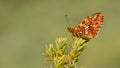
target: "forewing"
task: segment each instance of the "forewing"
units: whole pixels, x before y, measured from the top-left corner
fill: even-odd
[[[84,37],[88,38],[92,38],[97,37],[95,36],[99,33],[98,32],[102,26],[104,17],[103,14],[99,13],[96,13],[94,14],[90,16],[89,16],[83,20],[80,24],[80,27],[84,27],[85,31],[83,32],[85,32],[83,36]]]

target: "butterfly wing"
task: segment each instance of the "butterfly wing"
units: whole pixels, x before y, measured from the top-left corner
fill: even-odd
[[[92,38],[96,37],[96,36],[98,33],[103,24],[104,17],[103,14],[99,13],[96,13],[94,14],[90,16],[89,16],[83,20],[80,24],[81,27],[84,27],[85,31],[83,32],[85,32],[83,36],[87,38]]]
[[[99,13],[96,13],[92,15],[87,17],[88,18],[86,18],[79,24],[75,27],[68,27],[68,32],[69,30],[70,34],[71,32],[74,37],[77,37],[82,38],[80,37],[85,38],[92,38],[97,37],[95,36],[99,33],[98,32],[102,26],[104,17],[103,14]]]

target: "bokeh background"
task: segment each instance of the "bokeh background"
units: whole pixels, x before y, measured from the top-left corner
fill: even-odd
[[[45,44],[54,43],[55,43],[54,40],[58,37],[67,37],[68,41],[72,41],[70,33],[67,30],[68,25],[65,18],[64,14],[68,14],[69,21],[71,26],[74,26],[80,23],[82,19],[89,15],[99,12],[103,13],[105,17],[104,24],[97,38],[91,40],[88,45],[86,49],[83,53],[80,58],[79,64],[77,65],[83,66],[86,68],[120,68],[120,41],[119,43],[120,35],[120,0],[0,0],[0,68],[43,68],[47,66],[50,66],[50,62],[46,61],[46,58],[41,54],[44,53]]]

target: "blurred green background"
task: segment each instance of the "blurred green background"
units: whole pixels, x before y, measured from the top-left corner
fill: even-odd
[[[91,40],[86,49],[82,54],[80,58],[79,64],[80,66],[84,66],[86,68],[120,68],[120,44],[119,40],[120,36],[120,0],[0,0],[0,68],[43,68],[47,66],[50,66],[51,63],[46,61],[46,58],[41,54],[44,53],[45,44],[53,43],[57,36],[58,37],[67,37],[69,41],[72,41],[70,33],[66,29],[68,25],[67,23],[64,15],[70,13],[69,18],[71,27],[72,26],[74,26],[80,23],[82,19],[83,19],[87,16],[93,14],[97,12],[101,12],[103,13],[105,17],[104,24],[97,38]]]

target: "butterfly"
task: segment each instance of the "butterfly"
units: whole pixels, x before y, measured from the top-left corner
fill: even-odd
[[[73,37],[81,38],[85,38],[89,39],[94,38],[96,37],[99,31],[103,24],[104,17],[102,13],[96,13],[92,15],[87,17],[88,18],[83,19],[81,23],[74,27],[67,27],[67,30],[71,33]]]

